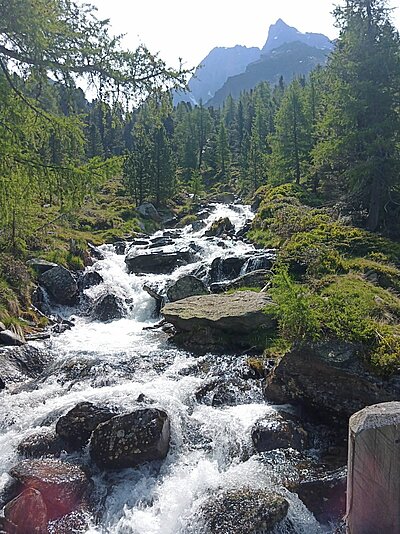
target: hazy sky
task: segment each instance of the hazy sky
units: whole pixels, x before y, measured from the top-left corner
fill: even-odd
[[[262,47],[266,40],[269,26],[279,18],[303,31],[324,33],[331,38],[337,37],[337,30],[334,26],[334,20],[331,14],[333,7],[338,1],[324,0],[166,0],[88,0],[99,8],[98,17],[103,18],[110,18],[114,33],[127,33],[124,43],[125,47],[134,48],[142,41],[152,52],[159,52],[161,57],[171,66],[176,66],[179,57],[183,58],[188,67],[195,66],[216,46],[233,46],[237,44]],[[400,0],[391,0],[392,7],[399,6],[394,13],[393,19],[397,28],[400,27]]]

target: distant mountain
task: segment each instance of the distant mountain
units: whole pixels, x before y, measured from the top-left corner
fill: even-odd
[[[252,89],[262,81],[267,81],[273,84],[278,82],[281,75],[287,83],[296,76],[309,74],[316,66],[325,64],[329,52],[334,48],[334,44],[325,35],[317,33],[301,33],[297,29],[286,24],[281,18],[275,23],[270,26],[267,40],[261,51],[257,48],[249,48],[237,45],[231,48],[215,47],[202,62],[189,82],[189,93],[174,93],[174,105],[184,100],[197,104],[201,101],[208,106],[220,107],[223,103],[227,96],[238,97],[242,91]]]
[[[329,51],[333,49],[333,43],[325,35],[317,33],[301,33],[296,28],[288,26],[281,18],[276,23],[270,26],[267,40],[261,52],[263,56],[266,55],[276,48],[278,48],[287,43],[297,42],[295,41],[301,42],[316,48]]]
[[[234,98],[238,98],[241,92],[252,89],[259,83],[266,80],[272,84],[277,84],[281,75],[287,83],[296,76],[301,75],[307,75],[315,68],[326,63],[328,53],[328,49],[321,49],[310,46],[302,42],[298,41],[284,44],[278,48],[273,50],[267,54],[262,56],[259,60],[248,65],[244,73],[229,78],[225,83],[216,93],[214,97],[207,102],[207,106],[221,107],[226,98],[230,95]]]
[[[255,47],[249,48],[237,45],[231,48],[215,47],[204,59],[196,70],[194,75],[190,80],[188,86],[191,92],[185,93],[178,92],[174,94],[174,104],[184,101],[190,101],[194,104],[198,104],[202,100],[204,104],[213,97],[215,93],[226,81],[230,76],[234,76],[243,72],[249,64],[260,58],[260,49]]]

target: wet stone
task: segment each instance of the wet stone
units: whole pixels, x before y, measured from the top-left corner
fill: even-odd
[[[99,467],[115,469],[135,467],[149,461],[160,460],[165,458],[169,450],[170,430],[169,418],[164,411],[153,408],[144,408],[125,415],[117,416],[98,426],[93,433],[90,445],[90,456]]]
[[[91,484],[89,479],[83,470],[77,466],[66,463],[59,460],[47,459],[42,460],[24,460],[10,470],[10,475],[17,480],[23,489],[30,489],[37,490],[41,495],[47,507],[47,516],[49,520],[61,517],[77,509],[80,505],[83,498],[91,488]]]
[[[70,450],[79,450],[87,444],[93,431],[98,425],[107,421],[117,414],[106,406],[97,406],[89,402],[82,402],[77,405],[65,415],[60,418],[56,425],[56,434],[60,437],[68,444]]]
[[[27,437],[19,443],[17,450],[19,454],[28,458],[59,457],[62,451],[65,450],[65,444],[60,437],[56,434],[54,430],[49,428],[43,428]]]

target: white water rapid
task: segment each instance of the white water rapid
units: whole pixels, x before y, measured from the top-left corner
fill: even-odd
[[[104,257],[87,270],[99,272],[104,282],[85,291],[92,299],[110,291],[128,302],[129,311],[123,319],[102,323],[80,315],[78,309],[66,308],[56,309],[65,317],[74,319],[75,325],[71,330],[35,345],[49,349],[56,357],[51,368],[35,387],[22,388],[13,394],[6,391],[0,392],[0,487],[8,481],[7,471],[20,460],[15,449],[21,440],[44,426],[52,425],[62,415],[81,401],[109,404],[123,412],[136,408],[139,395],[143,394],[147,401],[167,412],[171,421],[171,446],[166,460],[161,464],[108,472],[93,470],[95,498],[103,505],[97,521],[92,521],[88,534],[199,534],[203,531],[198,519],[198,510],[208,497],[222,488],[272,488],[286,497],[290,504],[288,517],[276,533],[316,534],[332,532],[318,523],[296,495],[284,489],[280,481],[295,469],[279,451],[268,454],[255,454],[252,448],[251,427],[263,416],[275,410],[263,400],[260,381],[248,379],[246,391],[237,388],[235,405],[210,405],[196,401],[195,393],[213,377],[240,373],[247,355],[237,357],[208,355],[196,357],[171,345],[162,330],[143,330],[159,321],[154,315],[155,300],[142,289],[146,282],[161,290],[166,284],[211,263],[217,257],[254,255],[256,249],[252,245],[236,238],[207,238],[204,234],[215,220],[228,216],[238,231],[252,218],[250,208],[241,205],[229,206],[216,204],[212,206],[204,227],[195,231],[190,225],[181,231],[171,230],[174,241],[171,250],[192,248],[198,251],[198,262],[177,268],[171,275],[128,275],[123,255],[117,255],[112,244],[100,247]],[[144,250],[139,244],[135,249],[138,254]],[[164,232],[157,232],[153,237],[162,237]],[[88,461],[88,453],[84,452],[84,461]]]

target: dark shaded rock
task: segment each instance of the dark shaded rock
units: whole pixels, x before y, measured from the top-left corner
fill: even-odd
[[[346,421],[354,413],[369,405],[396,400],[400,397],[400,384],[395,379],[389,380],[384,380],[370,374],[364,366],[359,355],[359,347],[354,344],[336,341],[331,341],[308,345],[299,346],[283,357],[277,365],[268,379],[265,390],[265,394],[268,399],[281,404],[288,402],[298,402],[322,415],[335,416]]]
[[[125,316],[125,308],[123,300],[119,297],[113,294],[106,294],[98,299],[94,304],[92,311],[92,315],[93,319],[104,322],[120,319]]]
[[[167,293],[167,297],[169,301],[173,302],[189,297],[197,295],[205,295],[209,293],[209,292],[206,286],[202,281],[195,277],[190,275],[188,275],[181,278],[173,285],[168,289]]]
[[[7,329],[5,325],[1,322],[0,323],[0,332],[2,332],[6,330]]]
[[[226,204],[230,204],[234,203],[236,199],[236,195],[234,193],[230,192],[222,192],[214,195],[210,198],[210,202],[214,202]]]
[[[148,246],[150,243],[149,239],[134,239],[129,245],[129,249],[135,246]]]
[[[9,525],[4,531],[8,534],[12,532],[16,534],[47,534],[48,516],[48,510],[40,491],[33,488],[28,488],[5,506],[4,510],[4,514],[6,521],[11,523],[11,530]]]
[[[275,493],[259,490],[248,489],[243,489],[233,490],[222,492],[212,497],[200,508],[200,515],[204,520],[207,534],[255,534],[260,531],[265,532],[269,532],[272,528],[286,517],[288,510],[288,502],[281,496]]]
[[[90,480],[82,469],[77,466],[66,463],[59,460],[47,459],[42,460],[24,460],[10,470],[10,475],[17,480],[23,489],[33,489],[39,491],[47,507],[47,516],[48,520],[55,519],[63,516],[79,508],[83,498],[91,488]]]
[[[94,245],[90,243],[88,243],[89,252],[91,256],[98,260],[104,260],[104,255],[99,249],[99,248]]]
[[[0,345],[9,346],[21,346],[25,344],[26,342],[22,336],[10,330],[2,330],[4,331],[0,331]]]
[[[211,283],[215,282],[224,281],[228,279],[231,280],[236,278],[240,276],[241,270],[247,259],[243,257],[231,257],[229,258],[217,258],[213,260],[210,271],[209,275]]]
[[[79,282],[79,285],[81,290],[85,290],[103,283],[103,279],[101,275],[97,272],[95,271],[89,271],[84,273]]]
[[[164,303],[164,297],[160,294],[157,291],[147,284],[143,285],[143,290],[146,292],[155,300],[156,304],[155,315],[159,316],[162,307]]]
[[[29,436],[20,442],[17,448],[19,454],[28,458],[59,457],[62,451],[65,450],[65,444],[61,438],[56,433],[53,429],[47,428],[42,428],[42,429]]]
[[[205,236],[210,237],[219,237],[225,234],[234,233],[235,227],[227,216],[218,220],[213,223],[210,229],[205,232]]]
[[[310,478],[302,481],[293,491],[297,493],[306,506],[314,515],[318,521],[324,524],[336,523],[344,517],[346,509],[346,494],[347,478],[346,469],[342,468],[333,472],[327,473],[321,471],[320,475],[314,475]]]
[[[164,252],[160,251],[144,255],[136,255],[132,252],[129,252],[125,259],[129,272],[138,274],[142,273],[165,274],[169,274],[178,267],[193,262],[193,255],[190,251],[172,252]]]
[[[252,431],[252,440],[257,452],[265,452],[280,448],[292,448],[301,451],[307,446],[308,438],[307,432],[302,428],[296,418],[285,412],[278,413],[276,412],[257,422]]]
[[[153,204],[148,202],[146,202],[142,204],[137,208],[138,213],[144,218],[146,219],[150,219],[156,222],[161,222],[162,218]]]
[[[269,270],[272,268],[276,258],[275,252],[264,252],[264,251],[260,253],[253,256],[247,260],[246,265],[244,265],[244,271],[246,274],[254,271],[265,270]]]
[[[38,378],[52,359],[50,354],[30,345],[27,344],[20,347],[10,347],[0,348],[0,376],[3,382],[7,386],[20,382],[29,378]]]
[[[273,272],[266,270],[262,269],[248,273],[237,278],[231,281],[221,282],[211,284],[210,289],[212,293],[221,293],[233,289],[238,289],[248,287],[260,288],[264,288],[265,286],[271,278]]]
[[[167,246],[173,245],[174,242],[172,238],[167,236],[162,236],[158,237],[152,238],[148,248],[152,249],[153,248],[159,248]]]
[[[117,414],[106,406],[97,406],[89,402],[81,402],[65,415],[60,418],[56,425],[56,433],[68,444],[69,450],[79,450],[88,443],[93,431],[99,424],[107,421]]]
[[[42,274],[39,279],[40,284],[44,286],[56,303],[62,304],[66,304],[66,305],[75,303],[78,292],[78,286],[71,272],[61,266],[59,266],[51,269]]]
[[[51,269],[55,267],[58,267],[58,264],[41,259],[37,258],[34,258],[27,261],[27,265],[31,267],[40,275]]]
[[[252,228],[252,222],[250,221],[248,221],[241,229],[237,231],[236,236],[239,237],[245,237]]]
[[[31,300],[33,307],[37,309],[38,311],[46,316],[50,316],[52,311],[49,302],[46,292],[42,287],[38,286],[32,292]]]
[[[49,534],[80,534],[86,533],[89,529],[89,524],[88,519],[87,510],[77,510],[70,513],[60,518],[53,521],[49,522],[48,528]]]
[[[162,313],[167,321],[173,324],[177,331],[176,335],[172,338],[174,342],[198,353],[203,353],[214,350],[220,352],[226,350],[248,349],[262,343],[266,332],[276,329],[276,320],[270,315],[264,313],[265,308],[275,305],[266,294],[249,291],[243,291],[234,294],[210,295],[190,297],[164,306]]]
[[[92,458],[99,467],[112,468],[121,468],[134,467],[149,461],[164,459],[168,453],[170,436],[170,426],[167,414],[163,411],[153,408],[144,408],[125,415],[117,416],[98,426],[93,432],[90,444],[90,454]]]
[[[235,406],[243,403],[245,399],[243,394],[250,389],[246,382],[237,378],[232,380],[227,380],[224,378],[218,377],[208,381],[197,389],[195,392],[195,397],[198,402],[208,405],[217,407],[224,406]]]
[[[126,242],[124,241],[118,241],[113,244],[114,249],[116,254],[119,255],[124,255],[126,250]]]

